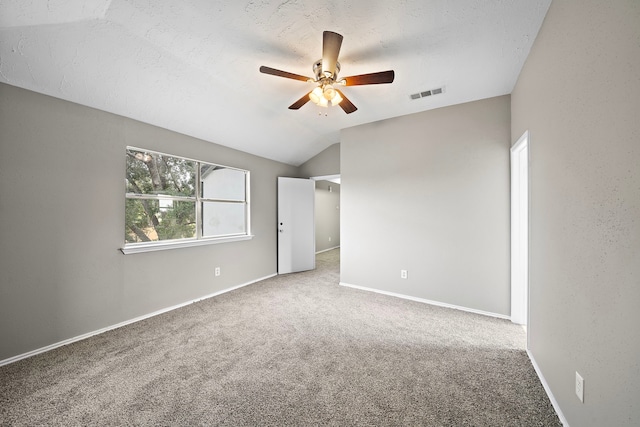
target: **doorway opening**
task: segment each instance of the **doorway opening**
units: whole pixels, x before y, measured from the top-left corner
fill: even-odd
[[[316,247],[316,253],[328,251],[340,247],[340,186],[341,182],[339,173],[335,175],[331,175],[311,177],[315,182],[315,225]]]
[[[528,166],[528,157],[529,133],[527,130],[512,147],[510,155],[511,163],[511,321],[524,326],[526,331],[529,314],[528,306],[529,300],[528,248],[529,228],[528,215],[529,211]]]

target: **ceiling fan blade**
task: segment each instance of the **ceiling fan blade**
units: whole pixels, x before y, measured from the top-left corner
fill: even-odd
[[[311,78],[296,74],[264,66],[261,66],[259,70],[262,73],[282,77],[306,82],[309,81],[314,81]]]
[[[309,92],[298,100],[288,107],[289,109],[296,110],[300,108],[304,105],[310,100],[309,95],[312,92]]]
[[[394,80],[395,74],[393,70],[386,71],[359,75],[347,77],[344,78],[346,86],[381,84],[392,83]]]
[[[341,102],[339,103],[340,107],[344,110],[345,113],[349,114],[356,111],[357,109],[353,103],[340,91],[336,89],[336,92],[343,98]]]
[[[330,72],[332,75],[335,74],[337,61],[343,38],[343,36],[337,33],[329,31],[323,31],[323,45],[322,66],[322,70],[326,72]]]

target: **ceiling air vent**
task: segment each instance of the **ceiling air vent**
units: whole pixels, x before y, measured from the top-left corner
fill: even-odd
[[[440,87],[442,88],[438,88],[419,92],[420,93],[411,94],[410,97],[413,101],[414,100],[435,95],[440,94],[444,92],[444,87]]]

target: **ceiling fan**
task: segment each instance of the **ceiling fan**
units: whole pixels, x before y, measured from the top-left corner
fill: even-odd
[[[296,110],[300,108],[310,100],[316,104],[323,107],[338,105],[348,114],[357,110],[354,104],[339,90],[334,86],[341,85],[348,86],[378,84],[392,83],[395,75],[393,70],[364,74],[342,78],[338,78],[340,67],[338,57],[342,42],[343,36],[337,33],[329,31],[323,31],[323,51],[322,58],[313,64],[314,78],[304,76],[263,66],[259,69],[261,73],[313,83],[318,86],[287,108]]]

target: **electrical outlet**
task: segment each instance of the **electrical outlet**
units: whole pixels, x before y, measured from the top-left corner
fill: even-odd
[[[576,371],[575,374],[575,392],[579,400],[583,403],[584,403],[584,380],[580,374]]]
[[[330,235],[328,238],[329,243],[330,241],[331,243],[332,238]]]
[[[216,277],[221,275],[221,271],[220,267],[216,267],[214,271],[214,273]]]
[[[408,277],[408,271],[406,270],[401,270],[401,271],[400,275],[401,279],[407,279]]]

